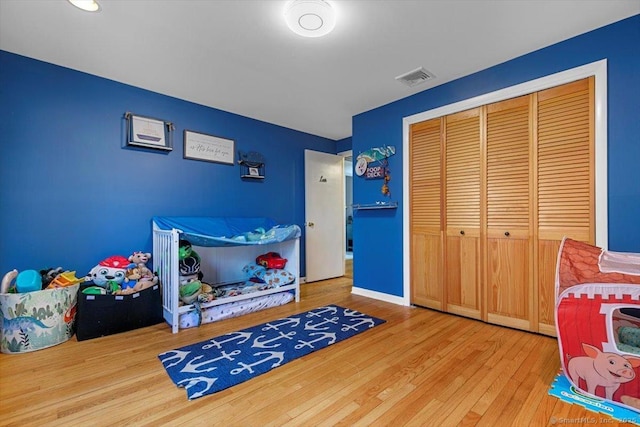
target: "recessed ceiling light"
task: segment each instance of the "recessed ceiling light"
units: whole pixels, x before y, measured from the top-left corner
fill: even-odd
[[[71,4],[85,11],[94,12],[98,12],[102,9],[101,8],[99,4],[96,0],[68,0]]]
[[[336,16],[335,9],[326,0],[293,0],[286,5],[284,15],[288,26],[295,33],[305,37],[320,37],[326,35],[334,29],[336,22]]]

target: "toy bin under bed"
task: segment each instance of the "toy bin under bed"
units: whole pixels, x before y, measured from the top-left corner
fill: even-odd
[[[281,305],[300,299],[299,274],[299,239],[302,231],[298,225],[281,225],[268,218],[168,217],[154,217],[152,221],[154,269],[158,275],[162,289],[163,318],[171,325],[173,334],[182,328],[187,328]],[[179,240],[188,240],[199,256],[203,282],[211,285],[214,289],[212,301],[185,305],[179,299]],[[275,251],[287,260],[285,268],[277,270],[262,269],[260,284],[253,280],[256,256]],[[281,280],[285,275],[287,280]]]
[[[2,317],[0,325],[1,329],[0,352],[5,353],[25,353],[50,347],[65,342],[73,335],[76,310],[77,296],[79,284],[66,287],[21,293],[0,293],[0,310]]]

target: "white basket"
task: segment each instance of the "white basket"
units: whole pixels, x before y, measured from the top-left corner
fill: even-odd
[[[73,335],[78,288],[79,284],[53,289],[22,293],[0,293],[0,327],[0,352],[5,353],[20,353],[29,352],[46,348],[65,342]]]

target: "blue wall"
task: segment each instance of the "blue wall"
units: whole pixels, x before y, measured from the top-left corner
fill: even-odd
[[[352,139],[353,138],[349,137],[336,141],[336,153],[338,153],[346,151],[351,150],[352,146]]]
[[[302,226],[304,219],[304,149],[336,153],[335,141],[300,132],[177,99],[9,53],[0,50],[0,276],[14,267],[20,270],[62,266],[84,275],[99,261],[110,255],[127,255],[136,250],[151,251],[151,216],[269,216],[282,223],[295,223]],[[183,159],[183,129],[221,136],[235,140],[236,150],[261,152],[266,157],[266,180],[246,183],[240,179],[239,166]],[[125,115],[127,111],[175,122],[174,149],[169,153],[125,147]],[[301,241],[301,261],[304,262],[304,245]]]
[[[406,195],[402,191],[402,123],[404,117],[467,99],[606,58],[608,62],[608,166],[609,250],[640,252],[640,82],[640,14],[632,17],[423,92],[354,117],[352,141],[354,156],[373,146],[396,145],[396,155],[389,160],[392,177],[390,184],[392,199],[400,203]],[[354,285],[361,288],[403,297],[402,240],[402,206],[396,210],[358,211],[354,219]],[[370,203],[382,199],[379,182],[354,179],[354,203]]]

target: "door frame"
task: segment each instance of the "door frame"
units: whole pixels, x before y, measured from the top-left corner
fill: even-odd
[[[335,276],[332,275],[320,278],[312,278],[314,282],[331,278],[344,276],[345,270],[344,258],[346,237],[345,234],[345,211],[344,207],[345,201],[345,191],[344,184],[345,180],[344,171],[344,157],[336,154],[308,149],[304,149],[305,162],[304,169],[305,181],[304,185],[305,189],[305,220],[304,224],[305,228],[305,283],[310,282],[309,277],[310,254],[309,229],[313,224],[309,222],[311,214],[309,211],[309,205],[311,190],[307,184],[309,170],[308,155],[316,154],[330,156],[334,156],[334,158],[340,158],[341,166],[341,172],[339,177],[341,184],[335,198],[334,200],[339,201],[334,205],[343,207],[340,209],[341,233],[341,252],[340,274]],[[327,212],[323,204],[323,212]],[[335,264],[331,263],[332,267]]]
[[[344,157],[344,165],[345,187],[345,191],[344,198],[345,214],[348,207],[346,200],[347,195],[346,188],[346,176],[353,176],[353,159],[352,161],[353,153],[353,149],[342,151],[337,153],[337,155]],[[345,231],[345,238],[344,247],[347,248],[347,240],[346,229]],[[351,158],[351,160],[347,161],[347,158]],[[347,163],[347,162],[351,163],[348,166]],[[353,187],[352,190],[352,195],[353,193]],[[347,166],[350,168],[348,170]],[[353,254],[353,249],[352,252]]]
[[[411,279],[410,270],[410,227],[409,184],[409,131],[412,124],[461,111],[543,90],[592,76],[595,77],[595,217],[596,245],[604,249],[608,249],[608,203],[607,180],[607,59],[598,61],[526,82],[455,103],[450,104],[403,118],[403,191],[406,196],[403,200],[403,291],[402,305],[410,306],[410,285]]]

